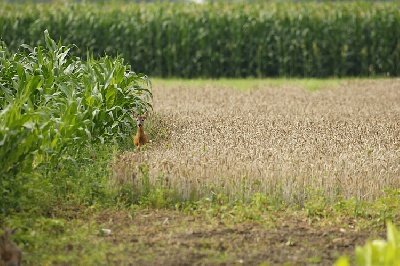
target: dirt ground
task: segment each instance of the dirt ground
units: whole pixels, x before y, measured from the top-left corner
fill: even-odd
[[[340,255],[354,255],[355,246],[364,244],[370,238],[381,238],[385,236],[383,231],[356,229],[356,221],[352,219],[343,222],[342,226],[325,224],[315,224],[309,219],[301,215],[282,215],[275,213],[276,219],[274,224],[266,226],[264,222],[249,222],[234,224],[222,222],[216,219],[210,221],[175,211],[159,210],[144,210],[132,214],[127,212],[111,213],[104,213],[95,218],[97,222],[111,231],[105,238],[108,242],[121,247],[119,254],[107,254],[108,262],[111,265],[256,265],[332,265]],[[126,256],[130,256],[129,263],[126,263]]]

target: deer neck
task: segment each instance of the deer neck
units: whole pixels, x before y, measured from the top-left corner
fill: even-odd
[[[146,135],[145,134],[143,127],[138,127],[137,131],[137,135],[140,136]]]

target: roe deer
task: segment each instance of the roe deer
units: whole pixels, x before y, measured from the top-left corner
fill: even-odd
[[[14,234],[15,230],[15,229],[12,230],[8,229],[4,229],[1,231],[5,232],[0,237],[0,266],[17,266],[21,265],[22,252],[21,251],[16,244],[12,242],[8,239],[10,235]]]
[[[134,138],[134,145],[140,149],[141,145],[143,145],[149,142],[147,135],[144,130],[144,122],[147,116],[146,113],[142,115],[137,114],[133,109],[133,115],[136,119],[137,123],[137,132]]]

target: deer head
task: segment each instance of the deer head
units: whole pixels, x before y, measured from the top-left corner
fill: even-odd
[[[144,122],[147,116],[147,112],[141,115],[138,114],[133,110],[132,109],[133,117],[135,117],[137,122],[137,126],[140,127],[144,126]]]

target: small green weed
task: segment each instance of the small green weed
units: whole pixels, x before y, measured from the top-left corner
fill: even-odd
[[[400,265],[400,257],[397,255],[400,254],[400,234],[397,228],[391,222],[387,222],[387,241],[383,240],[375,240],[367,242],[363,247],[357,246],[355,252],[355,260],[357,265],[363,265],[367,266],[378,265],[386,266],[393,265]],[[346,266],[350,265],[347,257],[342,257],[333,265],[338,266]]]

